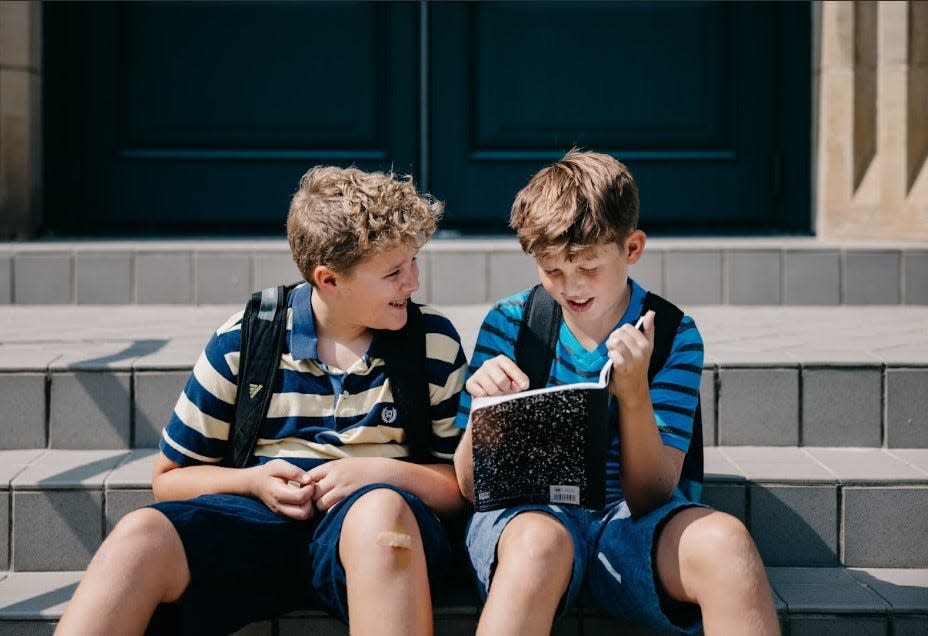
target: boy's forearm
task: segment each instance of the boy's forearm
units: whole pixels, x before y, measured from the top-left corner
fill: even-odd
[[[473,502],[474,498],[473,465],[473,457],[471,429],[469,425],[463,434],[454,456],[454,466],[459,490],[468,501]]]
[[[623,491],[630,509],[635,514],[644,513],[666,502],[671,497],[679,478],[679,469],[663,442],[658,431],[649,394],[636,401],[628,400],[619,402],[619,428]]]
[[[152,488],[156,501],[191,499],[201,495],[222,493],[248,495],[252,494],[250,476],[247,470],[208,465],[181,467],[169,461],[161,454],[156,464],[152,479]]]
[[[394,461],[393,473],[390,477],[390,484],[408,491],[416,495],[438,514],[449,514],[459,512],[465,504],[458,487],[453,466],[445,464],[417,464],[399,461]]]

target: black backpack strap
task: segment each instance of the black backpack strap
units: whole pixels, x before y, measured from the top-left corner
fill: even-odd
[[[673,304],[658,295],[648,292],[645,297],[642,316],[649,310],[655,310],[655,337],[648,374],[650,384],[658,372],[665,365],[673,344],[680,323],[684,315],[683,311]],[[698,397],[697,400],[690,442],[680,476],[698,484],[702,484],[704,473],[703,444],[701,405]]]
[[[528,375],[530,382],[529,389],[544,388],[547,384],[555,354],[562,312],[560,306],[539,283],[530,292],[524,308],[523,317],[515,347],[515,361],[518,367]]]
[[[408,320],[402,329],[395,331],[379,331],[379,340],[393,397],[401,422],[403,422],[410,460],[416,463],[432,463],[436,461],[431,453],[432,423],[430,413],[430,399],[426,369],[425,324],[419,305],[409,301],[407,305]]]
[[[237,396],[235,404],[235,416],[230,428],[229,443],[223,465],[241,468],[246,466],[252,454],[262,424],[266,416],[273,391],[274,378],[280,363],[286,333],[288,293],[293,286],[277,286],[254,293],[246,306],[241,325],[241,341]]]

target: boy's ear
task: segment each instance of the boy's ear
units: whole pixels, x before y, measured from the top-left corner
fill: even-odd
[[[339,277],[336,271],[324,265],[319,265],[313,270],[312,277],[315,288],[320,291],[329,293],[333,293],[336,289],[339,283]]]
[[[625,242],[625,252],[628,263],[633,264],[637,262],[642,256],[647,239],[646,235],[641,229],[636,229],[630,233]]]

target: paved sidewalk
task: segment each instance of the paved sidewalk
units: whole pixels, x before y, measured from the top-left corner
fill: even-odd
[[[702,332],[706,347],[706,363],[730,366],[828,365],[833,366],[928,366],[928,307],[901,306],[759,307],[723,306],[688,307]],[[131,368],[139,364],[147,368],[183,368],[193,364],[211,332],[241,307],[229,305],[215,306],[84,306],[64,305],[56,306],[8,306],[0,308],[0,371],[76,368]],[[488,307],[482,304],[438,306],[458,327],[468,354],[472,351],[477,331]]]

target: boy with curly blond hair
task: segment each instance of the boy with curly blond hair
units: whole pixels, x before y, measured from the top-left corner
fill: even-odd
[[[422,305],[431,432],[427,462],[412,463],[402,413],[398,415],[383,357],[382,334],[403,328],[418,284],[417,251],[433,234],[443,206],[417,191],[410,180],[351,168],[317,167],[305,173],[292,200],[287,227],[292,255],[306,281],[288,295],[287,333],[273,384],[270,406],[249,461],[243,469],[223,466],[238,391],[242,311],[218,328],[204,349],[164,430],[151,482],[157,503],[124,516],[99,549],[59,623],[59,634],[143,634],[158,604],[179,602],[182,631],[193,633],[229,633],[253,621],[314,603],[349,624],[353,634],[431,634],[430,578],[446,564],[451,548],[439,515],[455,513],[464,505],[450,463],[460,434],[453,425],[466,364],[458,335],[446,317]]]

